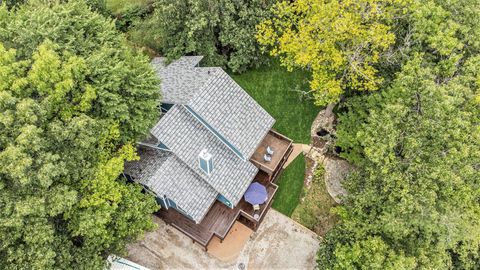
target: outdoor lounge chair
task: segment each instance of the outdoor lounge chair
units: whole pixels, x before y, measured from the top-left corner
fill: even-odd
[[[266,151],[268,155],[273,155],[274,154],[274,150],[269,146],[267,146]]]
[[[266,154],[264,156],[264,161],[269,162],[273,159],[272,158],[270,155]]]
[[[257,205],[253,205],[254,214],[253,217],[255,220],[259,220],[260,215],[259,214],[260,209],[260,205],[256,204]]]

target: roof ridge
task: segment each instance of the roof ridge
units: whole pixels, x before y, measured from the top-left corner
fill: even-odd
[[[196,171],[192,166],[184,161],[173,151],[171,151],[172,155],[176,158],[190,170],[197,175],[207,184],[219,194],[221,194],[221,192],[210,183],[205,175]],[[191,115],[191,113],[186,110],[183,105],[176,104],[171,108],[172,110],[175,106],[176,107],[181,111],[189,115]],[[202,127],[208,130],[208,132],[212,132],[202,124],[197,118],[192,115],[192,116],[195,120],[195,121],[199,122]],[[154,136],[160,141],[153,133],[151,134]]]
[[[195,99],[202,90],[207,87],[211,87],[215,82],[227,77],[232,78],[220,67],[213,67],[216,69],[220,70],[219,75],[216,71],[212,77],[207,80],[192,96],[189,101],[185,106],[188,108],[187,111],[192,114],[197,121],[205,127],[206,125],[206,129],[214,135],[216,139],[227,146],[227,148],[243,161],[247,161],[249,157],[245,157],[243,153],[239,150],[238,146],[228,139],[221,131],[216,128],[206,119],[199,113],[188,104]],[[219,138],[219,135],[236,149],[234,150]],[[190,110],[192,110],[195,114],[191,113]],[[197,118],[200,116],[201,120]],[[202,123],[203,120],[206,124]],[[219,76],[215,76],[216,73]],[[210,130],[213,129],[214,131]]]
[[[243,160],[248,160],[261,142],[261,140],[255,143],[255,147],[247,151],[241,143],[238,145],[226,134],[222,131],[221,125],[219,126],[214,123],[211,123],[203,113],[195,108],[195,104],[198,103],[198,98],[201,97],[203,92],[210,92],[214,88],[222,85],[224,89],[236,89],[238,94],[247,99],[252,104],[263,110],[265,114],[273,120],[268,129],[272,128],[275,122],[275,119],[247,92],[228,74],[225,70],[220,67],[216,67],[219,71],[215,73],[212,77],[205,81],[195,92],[190,98],[186,105],[197,114],[213,129],[218,133],[241,154]]]
[[[258,170],[252,163],[243,161],[233,154],[230,151],[227,146],[217,139],[212,138],[216,136],[197,119],[182,105],[177,105],[173,106],[157,125],[152,130],[152,134],[158,138],[163,143],[172,150],[172,153],[178,158],[207,184],[218,193],[226,197],[232,204],[236,204],[241,197],[236,190],[230,190],[229,185],[233,184],[230,182],[225,183],[219,180],[225,175],[227,168],[225,167],[220,167],[214,170],[213,174],[208,176],[201,172],[198,166],[198,157],[194,156],[199,154],[193,152],[194,149],[189,150],[190,152],[188,156],[185,155],[188,153],[181,153],[174,149],[175,147],[171,148],[168,141],[163,141],[165,134],[165,130],[161,130],[158,128],[166,123],[170,123],[170,127],[174,128],[177,124],[177,120],[181,122],[183,118],[196,124],[190,128],[199,128],[198,134],[208,134],[211,139],[213,149],[208,149],[213,151],[214,156],[220,153],[228,152],[229,156],[225,160],[225,156],[219,155],[221,163],[222,165],[225,161],[234,167],[228,167],[228,171],[233,171],[235,174],[246,169],[245,174],[249,176],[244,179],[238,179],[238,181],[243,182],[252,175],[256,174]],[[173,121],[172,117],[176,117],[175,115],[179,116]],[[174,137],[170,137],[170,141],[174,139]],[[183,142],[178,142],[179,144],[183,144]],[[203,147],[195,147],[199,149]]]

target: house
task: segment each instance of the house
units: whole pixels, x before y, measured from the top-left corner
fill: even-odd
[[[107,270],[151,270],[131,261],[124,258],[119,257],[111,255],[107,257],[107,259],[110,264],[110,266]]]
[[[212,237],[224,238],[235,221],[239,221],[253,229],[257,229],[270,205],[277,188],[275,182],[292,150],[292,141],[272,129],[275,120],[222,69],[218,67],[199,67],[201,56],[185,56],[169,64],[162,58],[156,58],[151,62],[161,80],[162,103],[160,107],[163,115],[158,122],[150,131],[150,137],[138,143],[138,153],[141,160],[125,163],[125,176],[140,184],[155,195],[162,208],[157,214],[168,223],[181,231],[206,248]],[[256,210],[243,197],[251,182],[259,182],[267,188],[268,200]],[[265,160],[267,146],[275,152]]]

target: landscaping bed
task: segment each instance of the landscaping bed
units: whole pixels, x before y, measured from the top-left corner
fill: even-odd
[[[330,230],[334,226],[338,219],[338,217],[333,213],[331,211],[333,207],[337,206],[337,204],[328,193],[325,183],[325,170],[322,164],[318,164],[316,168],[313,168],[314,162],[310,161],[310,165],[307,171],[313,170],[312,180],[309,186],[304,186],[303,195],[300,204],[295,209],[292,215],[292,219],[293,219],[323,237],[329,229]]]

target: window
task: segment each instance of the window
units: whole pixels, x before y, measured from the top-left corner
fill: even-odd
[[[157,146],[157,147],[163,150],[170,151],[170,150],[166,145],[161,142],[160,141],[158,145]]]
[[[173,106],[173,104],[163,103],[162,103],[160,107],[161,108],[161,112],[164,113],[168,112]]]
[[[176,208],[176,203],[170,199],[168,198],[166,198],[166,202],[168,207]]]

